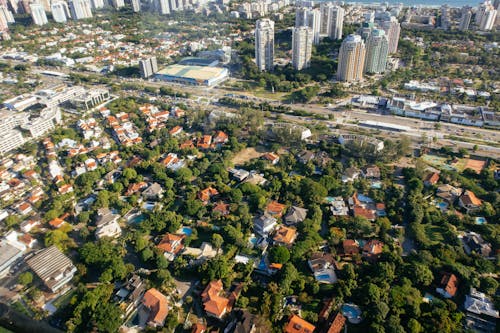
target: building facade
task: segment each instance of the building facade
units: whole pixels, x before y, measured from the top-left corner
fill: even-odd
[[[74,20],[78,20],[82,19],[91,18],[92,16],[91,4],[89,0],[70,0],[69,5],[71,16]]]
[[[69,10],[67,3],[62,1],[58,1],[60,2],[53,2],[51,6],[52,11],[52,15],[55,22],[60,23],[64,23],[68,21],[66,20],[70,17]]]
[[[274,21],[267,19],[262,19],[257,21],[256,25],[255,34],[255,54],[256,62],[257,66],[260,71],[272,71],[274,64]]]
[[[31,4],[30,3],[31,12],[31,16],[34,24],[40,26],[44,25],[48,23],[48,21],[44,8],[41,4],[35,3]]]
[[[297,27],[293,29],[292,44],[292,63],[295,70],[301,70],[309,67],[311,58],[312,51],[313,37],[313,30],[309,27],[301,26],[303,27]]]
[[[321,18],[321,24],[320,33],[327,36],[333,40],[342,39],[343,28],[343,24],[345,12],[343,8],[337,5],[333,5],[332,3],[325,3],[320,6]]]
[[[321,13],[320,9],[314,9],[302,7],[298,7],[296,11],[296,15],[295,26],[296,28],[306,26],[311,28],[313,32],[313,44],[319,44],[320,39],[321,23]]]
[[[366,52],[364,40],[358,35],[349,35],[342,43],[339,53],[337,76],[337,80],[346,82],[350,82],[362,80]]]
[[[374,29],[370,35],[367,40],[366,48],[365,65],[365,73],[381,73],[385,72],[387,66],[388,48],[388,40],[385,34],[385,31],[381,29]]]

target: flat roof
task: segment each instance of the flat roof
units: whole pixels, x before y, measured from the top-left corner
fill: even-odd
[[[187,79],[200,80],[204,81],[213,79],[217,78],[225,73],[227,69],[219,67],[195,66],[190,66],[175,64],[176,65],[171,65],[159,71],[157,74],[161,75],[165,75]]]
[[[16,256],[23,252],[23,251],[5,242],[0,244],[0,266],[3,265]]]

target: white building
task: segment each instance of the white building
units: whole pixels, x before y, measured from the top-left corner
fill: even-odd
[[[324,3],[320,5],[321,17],[321,26],[320,33],[327,36],[333,40],[342,39],[343,30],[343,26],[345,11],[341,6],[335,5],[331,3]]]
[[[125,4],[124,0],[112,0],[112,4],[115,9],[119,9],[125,6]]]
[[[342,43],[339,53],[338,67],[337,72],[337,80],[342,81],[349,82],[362,80],[366,53],[365,44],[360,35],[349,35]]]
[[[401,26],[397,18],[393,16],[388,12],[384,12],[383,14],[379,16],[379,20],[376,21],[383,30],[384,30],[388,40],[389,45],[388,46],[388,53],[391,54],[396,53],[398,49],[399,37],[400,39]]]
[[[28,130],[33,138],[37,138],[44,135],[51,130],[55,128],[56,125],[62,122],[62,118],[61,111],[57,106],[52,108],[47,108],[41,111],[40,117],[34,119],[27,123],[21,126],[23,129]]]
[[[462,11],[459,26],[459,30],[464,31],[470,30],[469,29],[472,17],[472,9],[468,6],[464,6],[462,9]]]
[[[296,16],[295,25],[296,28],[306,26],[311,28],[313,33],[313,44],[319,44],[320,39],[321,23],[321,11],[318,9],[313,9],[301,7],[302,8],[297,8],[296,12]]]
[[[388,48],[388,40],[385,34],[384,30],[378,29],[374,29],[370,35],[367,40],[366,48],[365,67],[365,72],[370,73],[381,73],[385,72],[387,66]]]
[[[83,19],[90,18],[92,17],[92,13],[90,0],[70,0],[69,5],[71,16],[74,20],[78,20]]]
[[[104,0],[91,0],[91,8],[94,9],[100,9],[104,8]]]
[[[141,8],[141,5],[140,0],[131,0],[132,11],[133,10],[135,12],[140,12]]]
[[[44,8],[41,4],[36,3],[32,3],[31,5],[30,3],[31,15],[34,24],[40,26],[48,23],[48,21]]]
[[[68,7],[67,3],[62,1],[57,1],[59,2],[53,2],[51,6],[52,11],[52,15],[55,22],[60,23],[65,23],[70,16],[69,8]]]
[[[264,71],[271,71],[274,66],[274,21],[267,19],[262,19],[257,21],[256,25],[255,34],[255,53],[256,63],[259,70]]]
[[[309,67],[311,59],[313,38],[313,31],[310,27],[302,26],[293,29],[292,44],[292,63],[295,70],[301,70]]]
[[[118,222],[120,215],[112,213],[112,211],[107,208],[103,208],[98,211],[98,218],[96,224],[97,227],[95,233],[97,239],[100,239],[104,237],[115,238],[120,236],[122,232],[121,228]]]

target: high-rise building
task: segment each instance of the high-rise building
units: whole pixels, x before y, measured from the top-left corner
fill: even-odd
[[[388,40],[385,34],[385,31],[381,29],[374,29],[371,33],[367,40],[366,46],[365,67],[365,73],[381,73],[385,72],[387,66],[388,48]]]
[[[497,10],[491,5],[487,7],[482,15],[481,20],[479,23],[479,29],[483,31],[487,31],[492,30],[495,25],[497,14]]]
[[[95,10],[104,8],[104,0],[91,0],[91,8]]]
[[[168,15],[171,13],[170,9],[169,0],[157,0],[157,8],[160,14],[163,15]]]
[[[261,19],[256,22],[255,37],[255,53],[256,63],[259,70],[264,71],[272,71],[274,64],[274,21],[267,19]]]
[[[158,72],[158,68],[157,61],[156,57],[150,57],[150,58],[139,60],[139,67],[142,79],[143,78],[148,78],[152,76]]]
[[[125,4],[124,0],[112,0],[111,2],[113,7],[116,9],[119,9],[125,6]]]
[[[307,26],[311,28],[313,32],[313,43],[318,45],[320,40],[321,22],[321,13],[320,9],[314,9],[302,7],[298,7],[296,11],[295,27]]]
[[[495,9],[492,4],[490,0],[485,0],[483,3],[478,6],[476,13],[475,19],[475,23],[479,26],[481,25],[481,21],[483,20],[483,17],[487,11],[494,9]]]
[[[36,3],[38,3],[42,5],[46,13],[47,12],[51,12],[50,0],[37,0]]]
[[[69,5],[71,16],[74,20],[78,20],[83,19],[90,18],[92,17],[91,4],[89,0],[70,0]]]
[[[5,5],[1,5],[3,6],[0,6],[0,31],[6,31],[8,28],[8,24],[11,23],[15,23],[14,17],[11,11]]]
[[[449,5],[445,4],[441,6],[440,11],[441,11],[440,26],[443,30],[449,30],[451,26],[450,9]]]
[[[36,3],[32,3],[31,5],[30,3],[31,15],[34,24],[40,26],[48,23],[48,21],[44,8],[41,4]]]
[[[385,12],[379,16],[379,17],[376,21],[380,27],[384,30],[388,40],[389,44],[389,54],[397,53],[401,29],[400,24],[396,17],[392,16],[389,12]]]
[[[470,30],[469,29],[472,17],[472,11],[471,7],[467,6],[462,7],[462,11],[459,26],[459,30],[464,31]]]
[[[135,12],[140,12],[141,8],[141,4],[140,0],[131,0],[132,11],[133,10]]]
[[[178,10],[177,5],[177,0],[168,0],[170,11],[171,12],[176,11]]]
[[[67,3],[62,1],[57,1],[59,2],[53,2],[51,6],[52,11],[52,15],[55,22],[61,23],[65,23],[67,20],[69,16],[70,18],[69,9]]]
[[[4,32],[4,31],[8,30],[8,23],[6,18],[4,14],[0,11],[0,32]]]
[[[365,58],[366,49],[365,48],[365,44],[361,37],[362,36],[351,34],[346,37],[342,43],[340,48],[338,61],[337,78],[340,81],[349,82],[362,80]]]
[[[330,14],[330,22],[329,26],[327,33],[330,39],[335,40],[342,39],[343,33],[343,26],[345,11],[342,7],[338,6],[331,6],[329,16]]]
[[[301,27],[297,27],[293,29],[292,44],[292,63],[295,70],[301,70],[309,67],[311,58],[312,51],[313,37],[314,39],[312,28],[303,26]]]

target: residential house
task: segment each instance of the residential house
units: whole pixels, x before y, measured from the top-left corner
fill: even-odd
[[[191,333],[206,333],[207,331],[207,326],[201,323],[197,323],[193,325],[192,325],[191,329]]]
[[[345,183],[349,182],[353,182],[358,179],[361,173],[359,169],[351,167],[346,169],[345,170],[341,178],[342,182]]]
[[[133,274],[129,280],[123,285],[119,288],[115,295],[115,299],[119,305],[124,314],[123,318],[124,317],[128,317],[139,305],[142,299],[143,295],[145,291],[145,284],[141,277],[135,274]]]
[[[167,168],[173,171],[176,171],[181,168],[185,166],[185,163],[183,159],[179,159],[177,154],[173,153],[169,153],[166,157],[167,158],[163,159],[162,164]]]
[[[424,185],[427,186],[431,186],[436,185],[439,180],[439,173],[435,172],[434,172],[427,175],[424,180]]]
[[[61,228],[62,226],[66,224],[66,221],[61,217],[57,217],[59,218],[55,218],[50,221],[49,220],[49,224],[52,228],[57,229]]]
[[[284,221],[286,225],[295,225],[302,222],[306,219],[308,210],[306,209],[295,206],[292,206],[288,211],[288,212],[284,217]]]
[[[213,144],[217,145],[221,145],[227,143],[229,140],[229,138],[227,134],[222,131],[218,131],[214,137],[213,138]]]
[[[33,207],[27,202],[21,202],[18,206],[17,204],[16,210],[19,214],[24,215],[24,216],[30,214],[32,211],[33,213]]]
[[[41,220],[38,218],[32,218],[22,222],[20,225],[20,229],[23,233],[27,233],[31,231],[33,228],[38,226],[41,224]]]
[[[476,195],[471,191],[467,190],[460,196],[459,201],[459,206],[465,209],[466,209],[467,213],[471,213],[477,211],[481,208],[482,204],[482,201],[476,197]]]
[[[187,140],[182,143],[181,143],[179,147],[181,150],[186,149],[190,149],[195,148],[195,146],[193,142],[193,140]]]
[[[233,177],[239,181],[244,181],[250,174],[251,173],[243,169],[238,169],[230,168],[228,171]]]
[[[204,309],[208,316],[214,317],[220,319],[222,319],[225,315],[231,311],[232,307],[229,298],[225,297],[225,293],[223,287],[221,279],[216,281],[211,281],[204,290],[201,295],[202,300]]]
[[[492,251],[491,244],[484,241],[481,235],[474,232],[468,232],[463,236],[462,240],[464,247],[464,249],[467,254],[474,252],[484,257],[489,257]]]
[[[160,184],[156,182],[152,184],[142,192],[142,195],[145,200],[153,201],[155,200],[159,200],[163,197],[163,193],[164,191],[161,185]]]
[[[340,197],[330,197],[328,201],[330,204],[330,212],[331,210],[333,216],[347,216],[349,212],[349,210],[343,198],[339,196]]]
[[[36,243],[37,245],[37,240],[34,238],[29,234],[24,234],[18,237],[18,241],[25,245],[26,247],[31,249]]]
[[[148,315],[147,325],[153,327],[163,327],[165,323],[165,320],[168,314],[168,301],[167,297],[160,292],[156,288],[151,288],[144,294],[142,302],[143,306],[149,311],[149,317]]]
[[[460,188],[456,188],[451,185],[447,184],[444,184],[437,187],[436,196],[437,196],[446,201],[450,204],[453,204],[458,197],[462,194],[463,190]]]
[[[269,233],[271,233],[275,228],[277,224],[277,219],[272,216],[265,214],[262,215],[254,219],[254,231],[259,235],[263,237],[267,237]]]
[[[211,259],[217,256],[217,254],[222,252],[222,250],[218,250],[214,249],[211,243],[203,242],[199,248],[186,247],[183,253],[184,256],[189,256],[194,257],[194,260],[190,261],[190,265],[198,265],[204,263],[206,260]]]
[[[197,143],[197,147],[203,149],[208,149],[211,147],[212,143],[212,136],[210,135],[203,135],[202,137],[198,139]]]
[[[297,155],[297,159],[300,163],[305,164],[306,164],[314,159],[315,155],[313,152],[307,150],[303,150]]]
[[[283,213],[287,206],[276,201],[271,201],[267,206],[265,212],[266,214],[277,217],[281,217]]]
[[[472,287],[469,295],[467,295],[464,303],[464,307],[466,311],[465,326],[473,331],[480,332],[497,332],[496,326],[499,316],[499,311],[495,309],[494,303],[483,293],[477,291]]]
[[[208,204],[213,197],[218,195],[219,193],[216,189],[212,187],[209,187],[205,189],[198,192],[198,197],[205,205]]]
[[[353,209],[353,213],[354,217],[362,217],[369,221],[375,221],[376,217],[376,212],[373,210],[369,209],[359,206],[354,206]]]
[[[120,215],[114,213],[108,208],[102,208],[98,210],[98,215],[96,223],[96,227],[95,234],[97,239],[101,239],[104,237],[115,238],[120,236],[122,232],[121,228],[118,222]]]
[[[383,250],[384,243],[378,240],[370,240],[364,245],[362,255],[363,253],[363,257],[367,258],[369,260],[376,260],[382,254]]]
[[[174,137],[180,135],[182,133],[183,129],[181,126],[176,126],[169,131],[170,136]]]
[[[220,202],[214,206],[212,210],[215,214],[220,214],[218,215],[224,216],[228,215],[230,212],[230,205],[226,203]]]
[[[344,256],[351,256],[356,255],[360,253],[360,246],[357,240],[349,239],[347,239],[342,242],[342,252]]]
[[[281,225],[276,232],[273,238],[274,244],[279,245],[290,247],[292,246],[296,239],[298,234],[295,228],[292,228]]]
[[[257,185],[263,186],[262,185],[266,184],[267,180],[263,175],[264,174],[260,174],[255,171],[251,171],[247,178],[244,181],[252,184]]]
[[[137,183],[133,183],[129,185],[125,194],[126,196],[130,196],[144,189],[148,186],[146,182],[139,182]]]
[[[311,333],[315,330],[315,326],[306,321],[298,316],[294,314],[290,318],[284,329],[284,333]]]
[[[457,278],[454,274],[450,273],[444,273],[438,286],[435,291],[446,298],[450,298],[454,297],[457,291],[459,282]]]
[[[336,315],[327,332],[325,333],[342,333],[343,331],[346,320],[346,319],[340,312],[336,314]]]
[[[363,177],[370,180],[376,180],[380,179],[381,175],[379,166],[371,165],[369,166],[367,166],[361,170],[361,173],[362,177]]]
[[[70,282],[76,272],[76,268],[70,259],[66,256],[54,245],[39,251],[25,262],[43,282],[48,289],[52,292],[56,292]]]
[[[58,188],[58,192],[61,194],[66,194],[71,193],[75,190],[74,189],[71,184],[63,184]]]
[[[276,153],[270,152],[271,153],[266,153],[261,157],[264,158],[266,160],[268,160],[272,165],[276,165],[279,161],[279,157]]]
[[[170,261],[173,261],[178,254],[183,250],[184,246],[182,242],[186,235],[178,235],[167,233],[160,242],[157,247],[164,252],[164,256]]]
[[[316,252],[318,253],[313,253],[308,261],[308,264],[314,275],[317,281],[321,283],[325,283],[329,284],[337,282],[337,277],[334,268],[335,264],[335,260],[331,254],[322,252]]]

